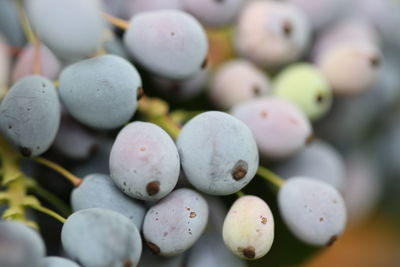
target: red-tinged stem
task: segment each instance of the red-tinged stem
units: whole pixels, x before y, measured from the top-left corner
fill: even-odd
[[[76,176],[61,166],[51,161],[40,157],[35,157],[37,158],[33,158],[33,160],[47,167],[52,169],[60,174],[68,180],[76,187],[77,187],[82,183],[82,179]]]
[[[103,18],[115,26],[124,30],[127,30],[129,25],[129,22],[125,20],[118,18],[104,12],[101,13],[101,14]]]
[[[35,43],[33,46],[34,46],[33,61],[33,73],[37,75],[40,75],[41,73],[41,53],[40,49],[41,43],[39,39],[37,37]]]

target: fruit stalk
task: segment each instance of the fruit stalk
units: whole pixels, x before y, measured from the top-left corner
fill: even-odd
[[[24,174],[20,170],[18,165],[20,157],[18,153],[8,145],[8,144],[0,135],[0,157],[2,164],[3,174],[2,181],[2,185],[7,187],[4,197],[8,205],[8,209],[4,212],[3,217],[5,219],[10,219],[19,221],[26,224],[36,227],[36,225],[32,222],[28,221],[25,215],[25,209],[23,205],[23,201],[26,196],[26,185],[24,182]]]
[[[270,184],[272,184],[275,188],[279,190],[279,189],[283,184],[284,182],[282,178],[281,178],[277,175],[266,168],[259,166],[257,170],[257,175],[258,175],[263,178]]]
[[[75,187],[79,186],[82,181],[82,179],[77,177],[67,170],[61,166],[51,161],[41,157],[40,157],[33,158],[34,161],[47,167],[51,169],[52,169],[60,174],[65,178],[71,182]]]

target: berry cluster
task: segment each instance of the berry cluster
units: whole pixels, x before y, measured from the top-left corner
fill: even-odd
[[[173,0],[0,0],[0,215],[0,267],[87,267],[182,266],[237,267],[251,265],[251,260],[268,260],[275,239],[281,239],[278,228],[284,228],[297,240],[314,248],[332,245],[345,229],[347,221],[359,221],[371,211],[381,194],[382,183],[377,176],[378,170],[366,151],[372,136],[391,141],[369,149],[383,148],[392,156],[385,166],[391,176],[399,173],[398,152],[391,144],[395,143],[400,129],[392,127],[384,137],[369,131],[372,123],[383,123],[384,111],[394,108],[400,97],[400,79],[396,72],[399,62],[396,53],[400,48],[399,35],[390,34],[400,22],[400,4],[394,0],[286,0]],[[40,214],[47,214],[62,223],[56,231],[52,231]],[[49,236],[60,236],[60,241],[49,241]],[[63,176],[70,185],[56,181]]]

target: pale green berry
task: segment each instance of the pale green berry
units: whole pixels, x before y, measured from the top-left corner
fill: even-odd
[[[269,207],[263,200],[255,196],[245,196],[238,199],[231,207],[225,219],[223,227],[223,238],[226,245],[234,254],[244,259],[253,260],[260,258],[267,254],[272,245],[274,237],[274,219]]]
[[[310,120],[315,120],[325,115],[331,106],[332,100],[332,90],[328,81],[318,68],[312,64],[304,63],[298,63],[285,68],[275,79],[273,87],[273,94],[279,97],[287,99],[299,106]]]

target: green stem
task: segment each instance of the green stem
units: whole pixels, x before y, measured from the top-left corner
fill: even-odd
[[[29,43],[33,45],[34,44],[37,42],[36,38],[33,32],[27,16],[25,10],[22,0],[16,0],[15,2],[16,4],[20,22],[22,28],[26,38]]]
[[[0,192],[0,205],[7,201],[8,198],[8,194],[5,192]]]
[[[64,218],[55,212],[47,208],[43,207],[35,197],[27,195],[27,188],[35,184],[19,169],[19,162],[21,158],[18,152],[14,149],[0,136],[0,158],[2,163],[3,173],[2,185],[6,187],[6,191],[1,193],[3,201],[7,201],[8,209],[3,214],[3,218],[6,219],[16,220],[37,229],[37,225],[35,222],[27,220],[25,213],[26,207],[30,207],[49,215],[62,222],[65,222]],[[36,187],[38,191],[48,197],[53,198],[54,196],[46,191]]]
[[[113,25],[123,30],[127,30],[129,26],[129,21],[124,20],[113,16],[107,13],[103,12],[101,14],[104,19]]]
[[[57,213],[45,207],[41,206],[32,206],[31,208],[35,209],[54,218],[63,223],[67,220],[66,219]]]
[[[62,216],[67,217],[71,214],[71,209],[60,199],[55,195],[44,188],[33,179],[31,178],[27,178],[27,183],[28,189],[37,195],[53,205],[61,214]]]
[[[169,111],[169,107],[168,103],[160,99],[156,98],[150,98],[144,95],[143,95],[139,102],[138,111],[143,115],[146,120],[155,124],[159,126],[165,130],[173,139],[177,138],[181,129],[180,124],[171,117]]]
[[[237,197],[239,198],[245,196],[245,193],[241,191],[237,191],[239,192],[236,192]]]
[[[20,171],[19,166],[20,155],[0,136],[0,158],[2,162],[3,174],[2,185],[7,187],[5,194],[8,204],[8,208],[3,215],[4,219],[9,219],[9,218],[20,221],[25,222],[27,221],[25,214],[25,210],[22,204],[26,194],[26,190],[24,182],[24,174]]]
[[[181,129],[179,125],[178,125],[170,118],[166,116],[158,116],[156,117],[150,118],[150,121],[156,124],[162,128],[175,140],[178,136],[180,132]]]
[[[43,165],[51,169],[52,169],[60,174],[65,178],[71,182],[75,187],[79,186],[82,181],[82,179],[74,175],[70,172],[61,166],[51,161],[41,157],[37,157],[35,158],[31,158],[38,163]]]
[[[25,216],[25,210],[23,206],[23,201],[26,195],[26,189],[23,182],[22,176],[19,178],[14,180],[7,185],[8,203],[8,208],[5,212],[4,215],[14,220],[22,221],[23,222],[28,220]]]
[[[0,135],[0,159],[2,162],[2,186],[6,185],[24,174],[19,170],[19,161],[21,157],[19,153],[12,148]]]
[[[183,123],[204,112],[205,111],[193,111],[179,110],[175,110],[170,113],[171,118],[176,121],[180,123]]]
[[[257,170],[257,175],[258,175],[263,178],[268,182],[274,186],[278,189],[283,185],[284,181],[284,180],[277,175],[266,168],[259,166]]]

